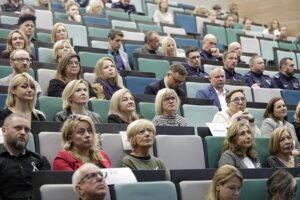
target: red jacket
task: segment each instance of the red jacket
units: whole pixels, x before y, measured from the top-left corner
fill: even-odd
[[[84,164],[83,162],[76,159],[68,152],[65,150],[59,152],[58,153],[53,163],[53,170],[70,171],[74,171]],[[103,151],[100,150],[101,155],[102,155],[104,160],[103,161],[99,161],[99,165],[100,164],[106,168],[111,168],[112,166],[111,161],[107,154]]]

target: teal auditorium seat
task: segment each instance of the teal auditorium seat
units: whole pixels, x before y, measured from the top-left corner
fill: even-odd
[[[0,18],[1,25],[2,24],[7,24],[14,25],[18,23],[18,17],[10,16],[1,15]]]
[[[37,34],[36,32],[37,38],[38,40],[44,42],[51,43],[51,34],[39,32]]]
[[[110,103],[110,100],[103,100],[95,99],[97,100],[93,100],[89,102],[89,106],[90,110],[99,114],[102,118],[105,123],[107,123],[107,120]]]
[[[256,139],[255,137],[255,141],[256,145],[255,149],[259,157],[262,167],[266,167],[267,165],[267,157],[270,155],[269,150],[269,142],[270,138],[257,137]]]
[[[199,127],[200,126],[206,126],[206,123],[211,123],[215,114],[218,112],[218,108],[215,106],[209,106],[191,105],[185,104],[182,106],[183,110],[183,114],[189,126]],[[205,117],[202,116],[205,114]]]
[[[228,43],[229,44],[233,42],[237,42],[238,41],[237,36],[237,34],[244,34],[244,32],[242,30],[238,29],[226,28],[227,41]]]
[[[0,78],[6,77],[7,76],[13,72],[12,67],[8,66],[1,66],[0,69]],[[29,70],[29,73],[31,76],[32,77],[35,79],[35,76],[34,71],[31,67]]]
[[[148,200],[152,199],[153,200],[177,200],[177,196],[176,189],[174,183],[167,181],[161,181],[159,182],[141,182],[135,183],[119,184],[115,184],[114,187],[115,192],[116,196],[116,200]]]
[[[272,40],[261,39],[259,40],[260,44],[261,53],[262,57],[268,61],[270,60],[274,60],[273,49],[273,47],[278,47],[278,43],[277,42]]]
[[[175,13],[174,18],[175,24],[178,25],[186,30],[187,33],[197,33],[196,19],[195,16],[191,15],[187,15],[183,14]]]
[[[96,64],[99,59],[103,57],[111,57],[109,58],[113,59],[113,56],[108,54],[104,54],[88,52],[87,52],[82,51],[78,53],[79,57],[80,57],[81,63],[82,66],[95,67]]]
[[[0,94],[0,110],[3,110],[5,106],[6,102],[7,94]]]
[[[49,48],[39,47],[38,50],[38,54],[39,62],[52,63],[54,63],[55,62],[52,56],[53,52],[52,54],[53,50]]]
[[[106,18],[95,17],[89,16],[83,16],[83,22],[86,23],[90,23],[102,25],[110,25],[110,23],[108,19]]]
[[[222,26],[218,26],[207,24],[206,26],[207,34],[212,34],[217,38],[218,42],[219,43],[225,45],[229,44],[228,43],[227,41],[225,28]]]
[[[143,102],[139,102],[138,104],[138,108],[139,112],[145,119],[152,120],[155,115],[155,103]]]
[[[128,76],[126,77],[125,78],[125,82],[126,88],[128,88],[131,92],[133,94],[144,94],[144,89],[145,91],[146,86],[153,82],[160,80],[156,78],[148,78],[138,77]]]
[[[0,38],[2,38],[7,39],[8,35],[11,31],[10,29],[2,28],[0,28]]]
[[[88,35],[92,37],[99,37],[106,38],[108,37],[108,33],[112,30],[109,28],[103,28],[91,27],[87,27],[88,31]]]
[[[244,179],[243,186],[241,190],[240,196],[240,200],[262,200],[267,199],[267,188],[266,183],[267,179]]]
[[[263,116],[265,111],[265,109],[257,108],[247,108],[247,109],[251,115],[255,118],[255,122],[258,127],[260,127],[262,123],[263,119],[264,120]]]
[[[206,147],[206,154],[207,164],[208,164],[207,168],[218,168],[218,162],[220,158],[222,152],[223,144],[225,137],[213,136],[207,136],[205,137]]]
[[[204,88],[210,84],[211,83],[204,83],[190,82],[186,82],[185,85],[188,99],[189,98],[195,98],[196,96],[197,91]]]
[[[56,113],[63,110],[62,105],[62,98],[58,97],[54,97],[42,96],[38,98],[38,100],[39,110],[43,112],[45,114],[47,122],[48,121],[54,121],[54,120]]]
[[[138,62],[139,70],[142,72],[152,72],[156,74],[156,78],[157,78],[161,79],[165,77],[167,70],[168,72],[169,65],[170,65],[168,61],[164,60],[149,59],[143,58],[138,58]]]
[[[88,47],[88,42],[87,38],[88,38],[86,26],[80,25],[69,24],[65,24],[66,27],[68,31],[69,37],[73,39],[73,46],[81,46]]]
[[[197,40],[196,39],[180,38],[174,37],[174,39],[176,43],[178,48],[184,48],[184,46],[191,46],[199,48],[199,45]]]

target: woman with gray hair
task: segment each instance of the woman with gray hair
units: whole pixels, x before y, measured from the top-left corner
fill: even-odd
[[[291,200],[294,198],[297,188],[297,183],[294,177],[288,172],[286,170],[280,169],[281,170],[276,170],[268,180],[267,183],[268,200]]]
[[[156,115],[153,119],[152,121],[155,125],[170,126],[187,126],[187,123],[185,119],[181,116],[176,114],[176,112],[178,109],[180,104],[180,100],[176,93],[173,89],[165,88],[159,91],[156,96],[155,103],[155,107]]]
[[[89,89],[88,84],[85,80],[79,79],[81,80],[74,80],[69,82],[64,90],[62,94],[63,104],[63,111],[57,113],[55,117],[55,121],[60,122],[64,122],[67,118],[69,115],[74,114],[86,115],[90,117],[95,124],[100,123],[103,121],[100,115],[97,113],[90,111],[85,108],[89,100]]]
[[[81,199],[84,200],[104,200],[105,195],[109,192],[109,191],[102,173],[100,168],[94,164],[90,163],[83,164],[80,168],[75,171],[72,177],[72,184],[75,192],[77,192]]]
[[[149,121],[144,119],[140,119],[131,123],[127,128],[127,138],[130,143],[132,148],[132,152],[128,155],[124,157],[121,163],[121,167],[128,167],[134,170],[156,170],[160,169],[162,170],[166,170],[166,179],[170,181],[170,174],[165,165],[163,161],[160,159],[150,155],[150,150],[153,146],[155,138],[156,132],[155,126]]]

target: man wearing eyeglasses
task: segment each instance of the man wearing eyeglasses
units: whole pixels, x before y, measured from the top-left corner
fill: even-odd
[[[197,76],[203,78],[208,78],[209,76],[209,74],[205,72],[202,66],[201,65],[201,61],[200,54],[198,48],[194,47],[190,47],[185,49],[186,59],[186,60],[188,64],[187,68],[188,74],[188,76]]]
[[[166,75],[164,78],[158,81],[154,82],[150,84],[146,87],[144,92],[145,94],[156,95],[160,89],[167,88],[169,88],[175,90],[175,91],[179,97],[186,97],[186,95],[184,91],[181,87],[185,81],[185,78],[188,73],[184,66],[179,63],[175,63],[170,66]]]
[[[29,141],[29,136],[31,129],[31,125],[30,121],[27,116],[21,113],[13,113],[5,119],[3,124],[2,131],[4,143],[0,145],[0,199],[32,199],[33,196],[32,191],[32,173],[42,170],[50,170],[50,165],[45,157],[33,152],[26,148]]]
[[[86,163],[80,167],[73,175],[72,180],[73,187],[75,192],[77,192],[82,200],[103,200],[108,190],[105,180],[101,171],[99,167],[98,167],[94,164],[90,163]]]
[[[14,76],[16,75],[24,72],[29,73],[29,69],[31,65],[32,61],[32,60],[29,53],[26,51],[22,49],[16,49],[18,50],[14,50],[10,55],[10,65],[13,69],[13,73],[1,79],[0,80],[0,85],[7,86],[10,84]],[[39,95],[42,91],[40,86],[37,82],[37,92]]]
[[[222,57],[220,56],[220,52],[218,48],[216,47],[217,43],[217,39],[214,35],[210,34],[206,34],[203,39],[203,45],[202,50],[200,54],[201,54],[201,59],[206,60],[218,61],[222,61]]]

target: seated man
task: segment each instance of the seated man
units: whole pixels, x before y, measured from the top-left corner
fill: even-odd
[[[237,63],[240,64],[245,64],[247,63],[241,60],[242,52],[241,46],[240,43],[236,42],[233,42],[229,44],[228,47],[228,51],[235,51],[237,55]]]
[[[275,88],[278,88],[292,90],[300,90],[300,85],[299,81],[297,77],[293,76],[295,72],[295,68],[294,63],[292,58],[288,58],[286,57],[287,58],[282,58],[280,61],[280,70],[272,79],[273,83]]]
[[[226,79],[224,70],[218,67],[214,67],[211,71],[209,77],[211,84],[205,88],[198,91],[196,95],[196,98],[201,98],[210,99],[213,101],[213,105],[217,106],[219,109],[226,110],[227,108],[227,104],[225,100],[226,95],[229,91],[228,90],[224,88],[225,81]]]
[[[29,73],[29,69],[32,62],[32,61],[28,52],[22,49],[16,49],[18,50],[14,50],[10,55],[10,65],[13,69],[13,73],[1,79],[0,80],[0,85],[9,86],[10,83],[15,75],[19,74],[24,72]],[[37,92],[38,94],[42,92],[40,85],[37,82]]]
[[[237,53],[236,55],[235,51],[225,51],[223,55],[223,62],[224,66],[223,68],[225,72],[226,78],[227,79],[240,80],[242,79],[242,75],[236,72],[235,73],[235,68],[237,65]]]
[[[250,18],[245,18],[243,22],[243,31],[251,31],[252,21]]]
[[[20,14],[19,12],[19,16],[27,15],[31,15],[35,16],[35,8],[29,5],[24,5],[22,8]]]
[[[187,68],[188,74],[188,76],[196,76],[204,78],[208,78],[209,75],[206,73],[201,65],[200,53],[199,52],[198,48],[194,47],[189,47],[188,49],[187,47],[185,51],[186,55],[186,60],[188,64]]]
[[[160,44],[160,37],[158,33],[153,31],[147,31],[145,34],[145,39],[144,37],[145,45],[143,48],[138,48],[133,51],[133,55],[134,53],[147,54],[151,54],[164,56],[163,55],[160,51],[158,51]]]
[[[109,191],[102,173],[100,168],[94,164],[90,163],[86,163],[83,165],[75,171],[72,177],[72,182],[75,193],[76,191],[80,197],[80,199],[85,200],[104,200],[105,195]]]
[[[108,49],[108,53],[114,57],[114,60],[116,64],[118,71],[126,70],[130,71],[131,70],[128,59],[127,53],[120,49],[120,48],[122,45],[124,35],[122,31],[117,29],[113,29],[109,32],[108,37],[108,42],[109,44]]]
[[[179,97],[186,97],[186,95],[184,91],[181,87],[182,85],[185,81],[185,77],[186,77],[188,73],[184,66],[179,63],[175,63],[170,66],[166,75],[164,78],[158,81],[152,83],[148,85],[145,89],[144,94],[156,95],[159,90],[163,88],[169,88],[174,89]]]
[[[251,57],[249,63],[250,71],[242,77],[242,79],[244,82],[244,84],[252,88],[273,88],[272,80],[271,80],[270,76],[266,75],[263,74],[265,67],[264,61],[262,57],[257,55],[255,55]]]
[[[112,8],[118,8],[122,9],[129,14],[137,14],[136,8],[135,5],[130,4],[130,0],[121,0],[112,4]]]
[[[229,15],[225,16],[224,21],[224,27],[227,28],[233,28],[233,26],[235,22],[235,16],[231,14],[227,14]]]
[[[32,191],[32,173],[41,170],[50,170],[50,165],[46,158],[25,148],[29,140],[29,135],[31,128],[31,123],[27,116],[21,113],[13,113],[7,117],[4,121],[2,129],[3,139],[4,137],[4,143],[0,145],[0,199],[32,199],[33,196]]]
[[[29,44],[29,46],[33,46],[33,42],[37,40],[34,38],[34,34],[35,28],[36,17],[32,15],[25,15],[27,14],[20,16],[18,21],[19,29],[27,36]]]
[[[217,43],[217,39],[214,35],[210,34],[206,34],[204,38],[203,39],[203,45],[202,50],[200,54],[201,55],[201,59],[206,60],[218,61],[222,61],[222,57],[220,56],[220,52],[218,48],[216,48]]]

